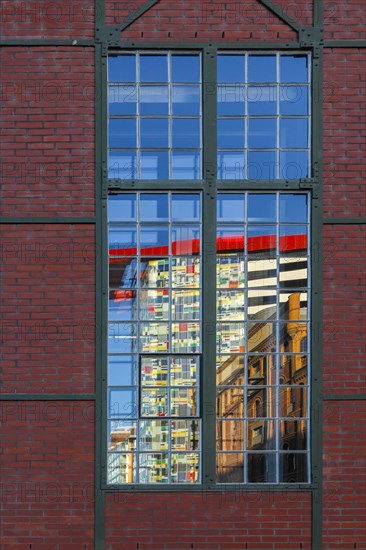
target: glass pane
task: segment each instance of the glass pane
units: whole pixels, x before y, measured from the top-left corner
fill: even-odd
[[[249,290],[248,295],[248,318],[252,320],[276,320],[277,308],[277,301],[276,290],[256,288],[255,290]]]
[[[248,325],[248,351],[255,352],[263,352],[267,351],[268,347],[268,342],[274,343],[276,340],[276,327],[275,323],[259,323],[250,322]]]
[[[201,292],[198,290],[183,291],[183,290],[172,291],[172,320],[178,321],[189,320],[196,320],[200,319],[200,298]]]
[[[108,111],[109,115],[131,115],[136,114],[137,108],[137,90],[136,85],[129,86],[127,85],[118,85],[114,86],[109,86],[108,91]]]
[[[216,361],[216,381],[217,385],[244,385],[244,359],[243,355],[223,355],[221,356],[217,356]]]
[[[280,323],[279,330],[279,351],[286,353],[299,353],[301,349],[301,340],[307,336],[307,322],[288,322],[286,323]]]
[[[112,484],[118,484],[135,483],[137,482],[136,467],[136,455],[132,453],[108,453],[107,476],[107,483]]]
[[[284,250],[280,260],[280,285],[283,289],[287,286],[289,288],[296,288],[300,285],[305,288],[308,283],[307,257],[303,254],[304,250],[298,250],[298,257],[293,257],[294,252],[287,253]],[[299,240],[296,236],[294,239]],[[285,246],[286,242],[283,243]]]
[[[136,450],[136,422],[115,420],[108,422],[108,451],[121,452],[132,451]]]
[[[248,253],[253,253],[253,261],[256,261],[256,259],[260,253],[264,254],[268,257],[273,257],[276,249],[277,236],[276,235],[276,227],[268,225],[266,226],[254,225],[250,225],[247,230],[248,234]]]
[[[140,293],[140,301],[139,305],[140,309],[140,320],[153,320],[157,321],[168,320],[170,307],[169,298],[169,290],[155,290],[151,289],[149,290],[142,290]]]
[[[290,119],[282,118],[280,121],[280,146],[283,148],[306,148],[308,145],[308,119]]]
[[[276,178],[276,170],[277,166],[276,159],[276,152],[267,151],[263,152],[258,152],[248,151],[248,177],[251,179],[269,179],[271,180]]]
[[[247,390],[247,414],[248,418],[271,418],[276,417],[276,387],[257,387],[259,388]]]
[[[168,468],[169,462],[167,453],[141,453],[139,456],[139,482],[143,484],[144,483],[168,483]]]
[[[194,83],[200,81],[200,56],[196,55],[172,55],[171,59],[172,65],[172,82],[189,82]]]
[[[240,420],[225,420],[216,422],[216,449],[222,451],[236,451],[244,449],[244,422]]]
[[[141,249],[140,251],[141,255],[167,255],[169,248],[169,233],[168,226],[140,226],[140,245]]]
[[[137,365],[136,356],[126,355],[119,356],[109,356],[108,361],[108,386],[124,386],[135,385],[137,382]]]
[[[112,56],[112,55],[108,57],[108,82],[136,82],[136,55],[124,55]]]
[[[150,287],[165,288],[169,286],[169,258],[160,258],[156,259],[150,258],[152,259],[147,259],[140,263],[140,284],[142,288]]]
[[[280,58],[280,78],[281,82],[308,82],[307,56],[300,56],[282,55]]]
[[[307,223],[307,195],[280,194],[280,223],[289,223],[293,222],[298,223]]]
[[[130,417],[132,418],[136,418],[138,413],[137,408],[137,400],[136,402],[137,393],[135,388],[125,388],[123,389],[113,389],[109,390],[108,403],[108,417],[113,419]]]
[[[273,86],[264,86],[249,86],[247,90],[248,112],[249,115],[276,115],[277,111],[277,88]]]
[[[172,450],[184,451],[185,450],[199,450],[199,422],[194,420],[171,420],[171,446]]]
[[[172,352],[179,353],[195,353],[200,351],[200,323],[191,323],[172,323]]]
[[[273,452],[272,454],[266,453],[251,453],[247,455],[248,457],[248,483],[276,483],[276,456]]]
[[[227,180],[225,179],[233,180],[244,179],[244,171],[245,161],[244,152],[219,152],[217,161],[218,165],[218,179]]]
[[[139,431],[139,449],[142,451],[161,451],[168,450],[169,429],[168,424],[168,420],[146,420],[140,422]]]
[[[109,286],[112,288],[126,288],[135,287],[137,284],[137,260],[134,258],[127,258],[109,257]],[[111,254],[118,253],[118,249],[113,250],[109,250]],[[116,293],[115,296],[116,298],[120,295]],[[122,296],[126,296],[123,293]]]
[[[244,116],[245,108],[245,87],[237,84],[227,85],[222,86],[218,86],[217,93],[217,114],[227,116]]]
[[[197,389],[181,388],[174,388],[170,390],[170,416],[184,417],[197,416]]]
[[[244,292],[235,290],[229,290],[225,291],[221,291],[217,292],[217,319],[223,321],[244,321]]]
[[[299,354],[297,355],[280,355],[279,362],[280,360],[280,372],[279,374],[280,384],[285,385],[305,385],[308,383],[307,364],[308,362],[306,354]],[[301,340],[300,342],[300,349],[301,347]]]
[[[297,420],[295,421],[280,421],[280,450],[307,450],[307,421],[303,420]]]
[[[217,411],[217,418],[244,418],[244,391],[243,387],[239,387],[225,388],[218,388],[217,391],[216,403]]]
[[[277,385],[276,372],[276,355],[261,355],[257,354],[255,355],[249,355],[248,358],[247,370],[248,374],[248,385],[256,386],[265,385]]]
[[[298,417],[300,418],[308,416],[307,405],[307,388],[303,387],[304,386],[298,387],[293,386],[289,387],[283,387],[282,385],[279,391],[279,396],[280,410],[279,415],[282,417]]]
[[[171,458],[171,483],[195,483],[199,481],[199,457],[198,453],[194,453],[184,454],[180,453],[178,454],[172,453]]]
[[[305,256],[307,247],[307,226],[287,225],[280,225],[280,251],[284,257],[287,255],[297,255],[301,257]]]
[[[137,303],[138,303],[136,290],[132,289],[125,289],[121,290],[114,290],[109,292],[109,302],[108,317],[110,321],[130,321],[137,320]]]
[[[200,286],[200,258],[188,257],[179,257],[175,258],[172,258],[172,286],[175,287],[191,288]]]
[[[167,82],[168,78],[168,59],[167,55],[140,55],[140,82]]]
[[[276,447],[276,443],[275,422],[273,421],[255,420],[257,421],[249,421],[247,425],[247,449],[252,450],[274,450]]]
[[[217,252],[244,251],[244,225],[229,225],[222,226],[218,226],[217,231]]]
[[[201,176],[201,167],[200,169],[201,161],[201,156],[199,152],[188,152],[172,151],[172,179],[179,179],[177,180],[186,179],[199,179]]]
[[[309,111],[308,90],[308,86],[280,86],[280,115],[307,115]]]
[[[276,56],[260,56],[248,55],[248,82],[276,82]]]
[[[140,350],[144,352],[152,353],[157,352],[167,352],[169,348],[168,335],[168,325],[161,323],[140,323]]]
[[[200,217],[200,195],[196,194],[181,194],[174,193],[172,196],[172,221],[199,221]]]
[[[285,179],[297,179],[304,178],[308,177],[309,172],[308,169],[308,163],[309,155],[307,151],[280,151],[280,178]]]
[[[168,148],[168,120],[155,118],[156,119],[140,119],[140,140],[142,148]]]
[[[240,149],[244,148],[244,119],[218,119],[218,147],[226,149]]]
[[[235,353],[244,352],[244,323],[217,323],[217,354]]]
[[[259,256],[259,254],[249,258],[248,267],[249,288],[258,287],[263,287],[276,286],[277,280],[277,265],[278,263],[276,259],[271,259],[270,255],[264,258]]]
[[[132,254],[136,253],[137,239],[137,233],[135,225],[114,225],[109,227],[109,248],[110,254],[122,256],[128,254],[132,255]]]
[[[250,118],[248,126],[248,148],[276,148],[277,130],[277,123],[276,119],[265,118],[257,119]]]
[[[111,353],[130,353],[136,351],[137,329],[136,325],[132,323],[128,322],[121,323],[115,322],[111,322],[108,326],[108,351]]]
[[[139,91],[140,93],[140,115],[155,115],[168,114],[169,109],[168,104],[168,86],[141,86]]]
[[[244,254],[219,254],[216,261],[217,271],[217,288],[244,288],[245,275],[244,274]]]
[[[186,148],[184,149],[199,148],[200,146],[200,120],[197,118],[187,118],[181,119],[173,118],[172,123],[172,144],[173,148]]]
[[[158,193],[154,194],[146,193],[142,193],[140,196],[140,205],[139,217],[140,221],[166,221],[169,219],[168,196],[166,193]]]
[[[287,483],[299,483],[308,482],[307,454],[303,453],[280,453],[280,482]]]
[[[216,479],[218,483],[244,483],[244,458],[243,453],[218,453],[216,456],[217,463],[216,470]]]
[[[136,219],[136,195],[133,193],[129,194],[125,194],[111,195],[108,198],[108,217],[109,221],[132,221]]]
[[[141,151],[140,157],[141,167],[140,165],[141,171],[140,175],[141,179],[169,179],[169,153],[161,151]]]
[[[248,221],[257,223],[264,222],[272,222],[276,221],[276,194],[258,194],[248,193]]]
[[[172,115],[200,115],[200,86],[172,86]]]
[[[244,82],[244,65],[245,59],[244,55],[218,55],[217,60],[217,81],[220,83],[237,83]]]
[[[141,417],[162,417],[167,416],[168,412],[168,394],[167,389],[163,388],[153,389],[147,389],[143,388],[141,391],[141,412],[140,410]]]
[[[170,357],[171,364],[170,371],[170,382],[171,386],[195,386],[197,383],[197,379],[199,375],[199,357]]]
[[[218,194],[217,199],[217,216],[218,220],[226,222],[236,221],[240,221],[244,220],[244,197],[245,197],[243,193],[236,193],[234,194],[227,193],[223,194]]]
[[[280,306],[280,320],[288,320],[292,321],[297,320],[307,320],[307,292],[280,292],[279,296]]]
[[[135,151],[128,151],[124,152],[120,151],[109,151],[108,156],[108,177],[112,179],[133,179],[137,177],[137,157]]]
[[[172,235],[172,254],[176,255],[199,254],[200,250],[200,226],[191,226],[185,225],[179,226],[174,224],[171,231]]]
[[[125,118],[123,119],[109,119],[108,129],[109,128],[108,134],[109,136],[109,147],[114,148],[136,148],[137,144],[136,137],[136,118]]]
[[[141,384],[143,387],[148,386],[168,386],[168,357],[146,357],[141,357]]]

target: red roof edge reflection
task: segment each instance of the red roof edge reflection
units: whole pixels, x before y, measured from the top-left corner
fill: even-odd
[[[248,253],[262,252],[268,250],[274,250],[276,247],[276,235],[266,235],[262,236],[248,237]],[[298,234],[280,237],[280,252],[289,252],[293,251],[306,250],[307,246],[307,234]],[[217,252],[244,252],[244,236],[234,236],[218,237],[216,241]],[[174,241],[172,244],[172,255],[198,255],[200,252],[200,239],[190,240]],[[145,256],[169,256],[168,246],[155,246],[141,248],[140,255]],[[137,251],[136,247],[122,248],[111,249],[109,253],[111,257],[109,261],[112,262],[119,261],[113,257],[130,256],[137,256]]]

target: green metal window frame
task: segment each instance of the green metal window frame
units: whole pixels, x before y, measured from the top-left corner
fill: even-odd
[[[310,192],[311,199],[309,204],[312,231],[310,245],[312,270],[311,289],[311,349],[312,365],[317,364],[318,356],[319,303],[317,299],[320,292],[319,273],[316,268],[319,258],[319,231],[318,208],[319,191],[318,172],[320,135],[314,122],[311,126],[311,177],[297,180],[217,180],[216,168],[217,156],[217,139],[216,135],[217,111],[216,58],[219,51],[284,52],[298,54],[311,54],[312,50],[272,44],[255,45],[239,44],[198,45],[189,43],[171,44],[152,43],[136,44],[129,43],[120,48],[99,46],[100,56],[97,60],[97,72],[99,76],[99,110],[97,114],[97,126],[101,131],[97,139],[97,166],[99,158],[101,179],[101,206],[99,213],[101,267],[99,285],[101,299],[97,305],[100,333],[98,354],[100,370],[97,398],[100,408],[97,420],[97,456],[100,466],[102,490],[127,492],[224,490],[233,491],[260,491],[277,490],[281,491],[308,490],[316,487],[318,466],[318,435],[312,423],[317,419],[316,408],[319,401],[317,368],[312,368],[310,377],[311,397],[310,411],[311,421],[311,439],[310,454],[312,478],[310,483],[242,484],[216,484],[215,413],[215,399],[202,402],[202,432],[204,436],[202,443],[201,483],[192,485],[130,484],[113,486],[107,483],[107,408],[106,404],[107,386],[107,304],[108,298],[107,275],[107,199],[109,194],[130,191],[196,191],[202,193],[203,247],[202,268],[207,279],[214,281],[216,276],[216,199],[218,192],[231,191],[256,191],[269,192],[290,191],[294,193]],[[109,53],[121,53],[130,49],[164,51],[181,50],[201,53],[202,60],[203,112],[203,179],[170,181],[148,180],[121,180],[108,178],[107,161],[107,66]],[[202,322],[202,343],[207,362],[215,366],[215,321],[216,289],[214,284],[208,286],[202,300],[204,315]],[[311,120],[316,121],[319,110],[318,77],[320,59],[313,55],[311,59]],[[201,383],[207,395],[215,396],[216,384],[215,378],[206,370],[202,371]]]

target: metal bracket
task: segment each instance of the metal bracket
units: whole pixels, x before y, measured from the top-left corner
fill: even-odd
[[[324,44],[324,35],[323,37],[324,32],[322,28],[318,27],[304,27],[299,30],[299,41],[300,47],[307,48],[313,48],[313,54],[314,58],[319,57],[320,49]]]
[[[304,189],[311,190],[313,198],[316,199],[319,197],[319,187],[320,185],[318,180],[314,178],[303,178],[305,179],[300,179],[300,181],[299,185],[300,189]]]

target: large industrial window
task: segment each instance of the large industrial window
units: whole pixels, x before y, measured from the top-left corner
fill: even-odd
[[[219,484],[271,484],[306,483],[310,482],[309,415],[309,275],[310,195],[302,190],[273,189],[285,169],[287,179],[302,180],[310,174],[309,68],[307,55],[224,53],[216,56],[217,138],[217,178],[208,183],[202,178],[205,146],[203,133],[205,108],[201,87],[205,88],[200,53],[148,52],[115,54],[109,57],[108,100],[109,178],[113,181],[108,199],[108,268],[107,455],[106,482],[111,485],[140,486]],[[268,180],[268,187],[246,189],[247,180]]]

